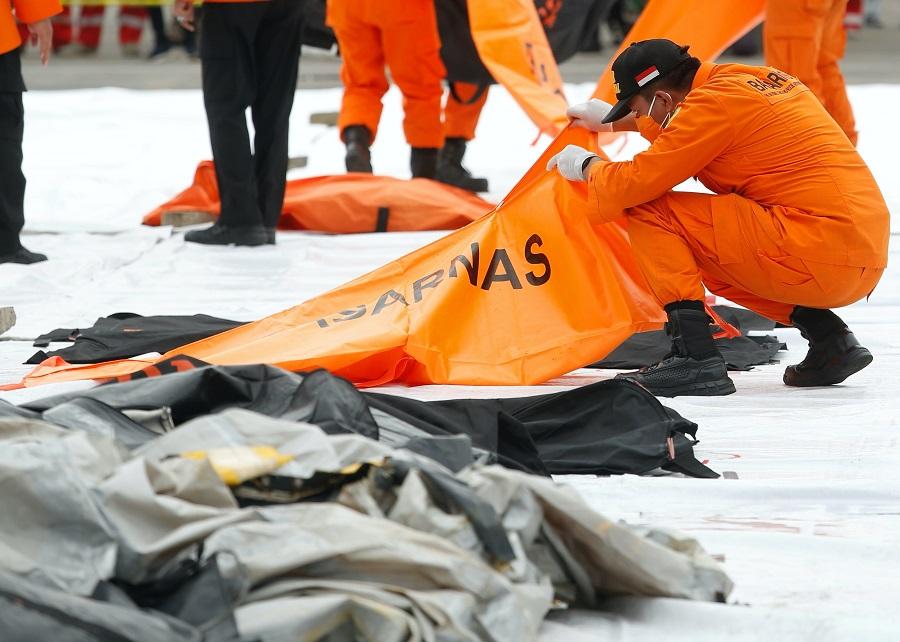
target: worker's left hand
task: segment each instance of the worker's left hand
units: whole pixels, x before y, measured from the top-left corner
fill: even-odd
[[[590,152],[579,146],[569,144],[563,150],[552,157],[548,162],[546,169],[550,170],[556,167],[561,175],[568,180],[577,181],[585,181],[585,175],[586,161],[593,158],[600,158],[595,154]]]
[[[566,115],[570,120],[573,126],[580,127],[596,132],[612,132],[612,123],[604,123],[602,122],[613,108],[613,105],[598,99],[593,99],[567,108]]]
[[[173,8],[173,13],[178,23],[186,30],[190,32],[195,31],[195,12],[193,0],[175,0]]]
[[[47,18],[27,25],[30,33],[32,42],[37,44],[42,65],[48,64],[49,59],[52,48],[52,41],[53,27],[50,19]]]

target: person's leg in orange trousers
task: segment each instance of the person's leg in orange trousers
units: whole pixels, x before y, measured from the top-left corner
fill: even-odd
[[[444,142],[442,114],[443,79],[447,74],[440,56],[440,43],[434,6],[432,0],[416,0],[405,3],[395,3],[391,0],[381,0],[391,6],[382,13],[382,39],[386,61],[392,78],[403,94],[404,119],[403,126],[405,137],[411,148],[410,166],[413,177],[434,178],[437,167],[438,153]]]
[[[847,0],[767,0],[764,30],[765,64],[784,71],[796,77],[812,90],[855,145],[856,139],[855,123],[846,94],[846,89],[838,63],[844,52],[845,34],[843,28],[843,18]]]
[[[822,81],[822,93],[825,107],[855,146],[858,140],[855,118],[847,93],[846,84],[838,62],[844,57],[847,37],[843,22],[846,0],[832,0],[833,4],[825,21],[818,65],[818,71]]]
[[[628,210],[628,229],[638,262],[653,292],[663,305],[676,300],[702,300],[704,293],[703,278],[730,285],[748,294],[741,304],[779,322],[789,323],[790,308],[797,305],[815,308],[841,307],[862,299],[874,288],[882,273],[882,269],[822,264],[787,255],[765,231],[777,226],[765,222],[778,218],[778,208],[768,208],[734,194],[720,196],[685,192],[670,192],[653,201]],[[750,295],[761,303],[755,304]]]
[[[379,26],[366,20],[366,14],[351,0],[327,0],[327,23],[334,31],[342,58],[342,63],[340,75],[344,89],[338,120],[338,126],[341,138],[347,148],[345,161],[347,172],[373,172],[369,147],[375,139],[382,111],[382,98],[390,86],[385,71],[385,62]]]
[[[368,23],[361,16],[345,5],[350,4],[350,0],[328,0],[329,24],[335,33],[342,59],[340,75],[344,90],[338,120],[338,126],[342,133],[348,126],[363,125],[368,129],[374,142],[382,110],[382,98],[389,86],[385,71],[385,60],[381,42],[381,31],[376,25]]]
[[[488,192],[488,179],[473,176],[462,164],[468,142],[474,138],[476,127],[487,98],[488,86],[459,82],[450,82],[444,109],[444,129],[445,141],[438,158],[437,180],[474,192]]]
[[[460,82],[451,82],[444,107],[444,134],[446,138],[461,138],[465,141],[471,141],[475,136],[476,127],[488,96],[489,86]]]
[[[798,326],[810,340],[810,353],[801,365],[788,367],[784,380],[791,385],[826,385],[839,382],[871,362],[871,354],[859,345],[844,324],[828,308],[847,305],[865,297],[877,284],[884,269],[822,264],[788,255],[766,231],[778,227],[779,208],[768,208],[734,194],[722,196],[681,192],[669,192],[659,198],[628,210],[628,231],[637,261],[654,295],[666,309],[681,302],[701,302],[705,294],[704,283],[713,292],[777,321]]]

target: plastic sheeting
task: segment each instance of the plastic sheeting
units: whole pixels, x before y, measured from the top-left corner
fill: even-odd
[[[567,127],[494,212],[456,232],[320,297],[265,319],[177,349],[165,355],[183,354],[216,365],[266,363],[297,371],[321,367],[363,386],[395,381],[411,383],[535,384],[603,357],[634,332],[658,327],[664,316],[637,268],[624,229],[616,224],[591,226],[587,189],[542,168],[549,156],[570,142],[595,147],[592,133]],[[23,381],[24,385],[77,379],[117,377],[144,368],[146,362],[121,361],[91,366],[41,365]]]
[[[281,230],[307,230],[334,233],[347,233],[457,229],[490,212],[494,205],[469,192],[429,179],[403,180],[388,176],[351,173],[347,174],[296,179],[287,182],[283,210],[278,226]],[[145,216],[142,223],[153,226],[162,225],[167,214],[183,212],[200,212],[218,217],[220,205],[214,165],[211,161],[203,161],[197,168],[192,185]]]
[[[196,418],[146,447],[130,452],[114,439],[19,418],[3,419],[1,478],[21,480],[19,485],[0,485],[5,510],[58,524],[36,540],[22,522],[4,534],[3,545],[17,554],[0,556],[0,570],[28,578],[15,583],[0,574],[0,634],[6,639],[36,638],[65,624],[75,639],[145,640],[168,627],[172,639],[194,639],[202,629],[208,642],[231,639],[229,632],[274,639],[278,631],[319,638],[330,634],[364,640],[490,640],[513,642],[533,639],[555,598],[592,608],[600,595],[623,594],[722,601],[731,590],[731,581],[694,542],[613,523],[587,507],[576,495],[545,479],[490,466],[472,466],[455,476],[434,462],[356,435],[329,437],[311,424],[274,420],[240,409]],[[262,506],[242,508],[207,461],[178,456],[200,439],[208,449],[249,443],[290,451],[293,460],[277,472],[301,487],[327,471],[338,477],[332,491],[313,502],[281,504],[278,493],[260,492]],[[504,563],[494,562],[481,523],[492,523],[508,546]],[[149,617],[147,636],[136,632],[121,610],[145,607],[135,622]],[[447,492],[479,507],[476,515],[452,509]],[[371,462],[363,476],[347,475],[348,466]],[[63,485],[44,469],[52,465],[65,472]],[[71,454],[65,466],[53,454],[59,445]],[[85,507],[65,519],[59,508]]]

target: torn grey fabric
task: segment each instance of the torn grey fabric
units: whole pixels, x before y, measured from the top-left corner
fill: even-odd
[[[177,619],[143,613],[139,610],[102,602],[73,595],[34,584],[20,577],[0,572],[0,638],[5,642],[42,642],[47,641],[88,642],[204,642],[203,635],[195,628]]]
[[[69,638],[41,637],[71,615],[76,594],[93,598],[73,621],[89,633],[73,639],[155,640],[156,631],[172,631],[167,639],[223,642],[239,634],[241,639],[271,641],[302,639],[453,642],[534,640],[547,611],[562,602],[592,609],[607,595],[675,597],[710,601],[721,599],[731,590],[730,580],[693,540],[673,533],[614,524],[589,508],[577,494],[546,478],[474,462],[456,473],[414,449],[396,449],[357,434],[328,435],[315,425],[275,419],[239,408],[199,417],[129,450],[122,441],[91,425],[89,405],[79,405],[67,429],[16,416],[0,418],[0,501],[14,519],[0,520],[0,569],[13,573],[40,595],[26,615],[15,611],[16,634],[32,640]],[[292,504],[267,493],[273,484],[260,483],[253,507],[239,503],[241,486],[229,487],[208,459],[194,456],[220,448],[267,448],[278,454],[278,468],[253,481],[276,480],[298,490]],[[144,637],[118,620],[122,612],[152,620]],[[16,600],[9,597],[0,609],[13,609]],[[114,630],[107,638],[88,636]]]
[[[113,530],[93,495],[90,484],[112,468],[119,459],[119,452],[113,443],[79,432],[70,433],[43,422],[0,420],[0,503],[3,507],[3,516],[0,520],[0,568],[42,584],[80,595],[90,595],[97,582],[111,576],[114,568],[117,545]]]
[[[261,510],[264,521],[241,523],[221,529],[206,541],[204,554],[227,551],[236,556],[248,571],[253,587],[283,577],[319,578],[357,583],[363,586],[388,584],[396,592],[415,591],[424,592],[441,591],[458,596],[469,607],[456,614],[441,607],[441,600],[434,601],[431,619],[444,625],[439,628],[441,639],[483,639],[512,642],[533,639],[539,625],[552,603],[552,588],[546,583],[539,592],[528,586],[519,587],[481,560],[440,537],[368,516],[338,505],[309,503]],[[483,631],[478,637],[466,637],[465,631]]]

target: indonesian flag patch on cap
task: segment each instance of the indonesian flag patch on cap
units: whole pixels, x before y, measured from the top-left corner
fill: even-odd
[[[651,66],[636,76],[635,75],[635,80],[638,86],[638,87],[642,87],[654,79],[660,76],[660,72],[658,70],[656,66]]]

